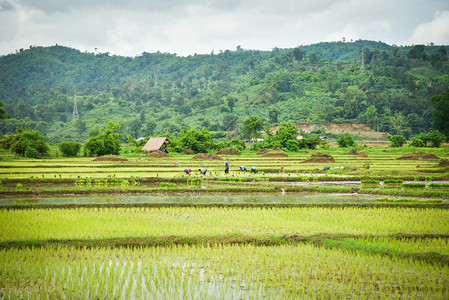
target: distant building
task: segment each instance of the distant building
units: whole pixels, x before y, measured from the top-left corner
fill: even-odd
[[[167,137],[151,137],[142,149],[142,151],[147,152],[151,152],[163,149],[164,148],[171,143],[170,142]]]

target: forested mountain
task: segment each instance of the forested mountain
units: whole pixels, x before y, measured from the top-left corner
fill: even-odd
[[[275,126],[283,121],[323,123],[360,122],[371,126],[377,130],[409,136],[431,129],[433,109],[430,98],[449,89],[449,75],[448,46],[419,46],[397,47],[378,42],[360,40],[353,42],[329,42],[287,49],[275,48],[271,51],[246,50],[239,47],[233,51],[228,50],[209,54],[184,57],[166,53],[144,53],[133,58],[110,55],[109,53],[88,53],[61,46],[33,47],[0,57],[0,101],[4,104],[3,108],[11,118],[0,120],[0,134],[15,132],[17,127],[38,129],[50,140],[84,139],[111,120],[120,124],[122,133],[136,137],[168,132],[174,136],[185,126],[198,129],[205,127],[222,137],[238,134],[240,124],[248,115],[258,115],[264,119],[266,126]],[[72,117],[75,90],[80,120],[73,122]]]

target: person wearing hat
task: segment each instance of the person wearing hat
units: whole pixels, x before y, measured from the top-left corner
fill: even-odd
[[[228,174],[229,172],[229,165],[227,161],[225,161],[225,174]]]
[[[185,169],[184,172],[189,175],[191,171],[191,169]]]
[[[204,175],[206,175],[207,169],[208,168],[203,168],[199,169],[199,171],[200,172]]]

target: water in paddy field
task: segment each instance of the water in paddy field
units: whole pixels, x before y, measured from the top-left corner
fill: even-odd
[[[28,198],[4,198],[0,199],[0,205],[37,204],[123,204],[146,203],[163,203],[208,204],[214,203],[233,204],[243,203],[244,204],[300,204],[304,203],[308,204],[317,203],[373,203],[381,196],[372,195],[337,193],[331,193],[327,194],[319,193],[292,193],[294,194],[279,192],[281,193],[268,193],[234,194],[226,195],[222,194],[216,195],[209,194],[196,195],[193,193],[189,195],[157,195],[131,196],[127,195],[113,196],[96,196],[92,197],[82,196],[77,197],[73,196],[61,197],[43,197],[38,199]]]

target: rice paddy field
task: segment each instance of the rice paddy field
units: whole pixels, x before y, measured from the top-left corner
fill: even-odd
[[[444,148],[426,151],[436,157],[429,158],[397,159],[406,154],[413,153],[414,149],[362,148],[368,157],[347,154],[348,150],[332,149],[325,152],[334,156],[335,162],[316,161],[305,164],[312,152],[290,154],[286,157],[263,157],[249,152],[235,157],[223,155],[220,160],[194,160],[192,155],[176,155],[165,158],[154,158],[138,155],[105,158],[100,161],[87,157],[32,160],[15,157],[3,151],[0,155],[0,297],[11,299],[288,299],[296,298],[307,299],[449,299],[449,167],[444,164],[449,148]],[[257,168],[257,175],[238,171],[240,165]],[[231,164],[230,174],[224,175],[224,160]],[[194,171],[201,167],[209,168],[205,176]],[[190,167],[193,171],[189,176],[182,171]]]

